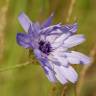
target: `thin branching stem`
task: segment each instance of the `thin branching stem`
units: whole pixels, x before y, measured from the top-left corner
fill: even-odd
[[[15,69],[16,68],[18,68],[29,65],[30,63],[31,62],[26,62],[22,64],[19,64],[12,66],[4,68],[2,68],[1,67],[0,72],[3,72]]]

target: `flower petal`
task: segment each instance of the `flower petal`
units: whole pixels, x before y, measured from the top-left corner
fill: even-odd
[[[64,52],[65,51],[61,48],[60,47],[61,51],[58,50],[54,51],[51,53],[50,54],[48,57],[48,59],[52,61],[54,63],[56,63],[56,65],[62,66],[60,65],[67,67],[69,64],[68,60],[66,59],[67,58],[62,55]],[[58,47],[58,49],[59,49],[59,48]]]
[[[61,56],[59,56],[57,55],[59,54],[55,55],[54,56],[51,60],[50,58],[51,61],[57,63],[55,64],[60,66],[61,66],[61,65],[66,67],[70,64],[68,64],[68,60],[65,58]],[[54,58],[54,59],[53,60],[53,58]]]
[[[55,49],[53,47],[52,50],[53,48],[52,52],[56,52],[54,53],[59,55],[60,53],[60,55],[66,51],[67,51],[68,48],[65,48],[61,46]]]
[[[46,41],[51,42],[49,43],[53,43],[57,37],[57,35],[49,35],[51,36],[46,36]]]
[[[53,12],[50,17],[41,25],[41,28],[49,27],[51,25],[53,17],[54,17],[54,16]]]
[[[46,27],[41,30],[41,34],[50,35],[57,34],[58,33],[62,33],[62,32],[60,29],[61,25],[60,23],[55,25],[54,25],[47,27]],[[61,31],[57,31],[58,30],[60,30]]]
[[[84,35],[74,35],[72,37],[71,35],[68,39],[67,38],[64,42],[63,48],[64,47],[70,48],[80,44],[81,43],[85,41],[85,39]]]
[[[37,59],[41,60],[42,58],[42,54],[40,50],[38,49],[34,49],[34,53]]]
[[[57,80],[53,71],[51,70],[46,66],[43,67],[45,68],[43,68],[45,72],[47,77],[51,82],[55,83]]]
[[[54,65],[54,71],[57,72],[55,73],[60,75],[58,76],[62,75],[61,76],[60,78],[59,76],[59,79],[62,78],[61,81],[64,77],[67,82],[67,80],[73,83],[75,83],[77,80],[78,76],[75,70],[70,66],[66,67],[62,66],[58,66]],[[56,75],[57,79],[58,79],[58,78]]]
[[[38,39],[39,31],[38,26],[34,23],[32,24],[30,24],[28,32],[29,36],[30,36],[35,39]]]
[[[69,31],[73,33],[75,33],[76,32],[78,27],[77,23],[74,23],[74,24],[69,27],[71,27]]]
[[[41,58],[40,60],[39,58],[40,62],[40,63],[45,72],[47,77],[51,82],[55,83],[57,80],[55,76],[54,70],[52,69],[53,67],[51,63],[52,62],[50,62],[46,59]]]
[[[23,33],[17,33],[16,39],[18,44],[24,47],[24,48],[28,48],[31,47],[30,44],[30,39],[28,35]]]
[[[49,30],[46,34],[42,34],[46,37],[46,41],[50,41],[48,42],[53,43],[57,37],[58,37],[62,34],[61,30],[57,29],[52,30],[52,29],[49,28]]]
[[[64,73],[62,73],[61,69],[60,71],[60,66],[56,66],[54,63],[54,67],[55,75],[58,81],[62,84],[66,84],[67,83],[67,79],[65,78]]]
[[[53,43],[57,37],[59,37],[62,33],[63,32],[56,27],[59,27],[59,25],[55,25],[53,26],[52,26],[45,28],[40,31],[40,35],[39,35],[41,40],[45,40],[51,42],[49,43]]]
[[[28,32],[30,24],[32,24],[32,23],[28,17],[23,11],[18,17],[19,22],[23,28],[25,32],[29,33]]]
[[[67,59],[63,57],[57,56],[57,58],[56,58],[59,63],[60,61],[60,65],[62,65],[66,67],[69,65],[68,62],[68,60]]]
[[[90,64],[91,62],[91,58],[90,58],[87,56],[79,52],[74,51],[70,51],[72,52],[66,53],[68,52],[64,53],[67,57],[68,61],[72,64],[81,64],[79,63],[84,64]]]
[[[61,46],[64,42],[64,40],[66,40],[70,35],[70,33],[63,33],[63,34],[59,36],[59,37],[55,39],[52,45],[53,48],[57,48]]]
[[[61,27],[61,29],[65,34],[66,32],[75,33],[77,30],[77,26],[78,28],[77,23],[72,24],[74,25],[66,25]]]

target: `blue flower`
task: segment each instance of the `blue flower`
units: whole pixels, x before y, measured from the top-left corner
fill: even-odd
[[[21,13],[18,18],[19,21],[25,32],[19,33],[17,33],[16,40],[17,38],[17,43],[21,46],[25,48],[29,48],[33,49],[33,51],[36,57],[40,63],[40,64],[44,70],[46,74],[46,75],[50,81],[54,83],[55,82],[59,81],[62,84],[64,84],[68,82],[69,81],[73,83],[77,82],[78,76],[76,72],[72,66],[72,64],[88,64],[91,62],[90,58],[86,56],[79,52],[67,50],[75,46],[80,44],[85,41],[85,37],[84,36],[80,34],[76,34],[77,28],[77,23],[75,23],[71,25],[64,25],[60,24],[60,23],[55,25],[51,25],[52,20],[53,16],[53,14],[42,24],[41,25],[37,22],[31,22],[29,18],[24,14],[26,13]]]

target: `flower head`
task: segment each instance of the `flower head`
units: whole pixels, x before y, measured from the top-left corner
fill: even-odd
[[[64,25],[60,24],[60,23],[55,25],[51,25],[52,20],[53,16],[53,14],[42,24],[41,25],[37,22],[34,23],[30,21],[30,19],[23,13],[21,13],[18,18],[19,21],[25,32],[21,33],[17,33],[16,39],[18,44],[25,48],[29,48],[33,49],[33,51],[37,59],[39,60],[40,64],[44,70],[46,74],[46,75],[51,82],[56,82],[57,80],[62,84],[64,84],[68,82],[69,81],[73,83],[75,83],[77,80],[78,76],[76,72],[72,66],[70,65],[75,64],[89,64],[90,62],[90,58],[86,56],[79,52],[67,50],[75,46],[80,44],[85,41],[85,37],[84,36],[80,34],[76,34],[77,28],[77,23],[75,23],[71,25]]]

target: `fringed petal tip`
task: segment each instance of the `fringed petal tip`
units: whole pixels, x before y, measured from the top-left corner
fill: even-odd
[[[73,24],[62,25],[61,29],[64,33],[69,32],[72,34],[76,33],[76,32],[78,28],[78,24],[77,23],[73,23]]]
[[[76,22],[72,25],[72,29],[70,31],[74,33],[77,31],[78,27],[78,23]]]

